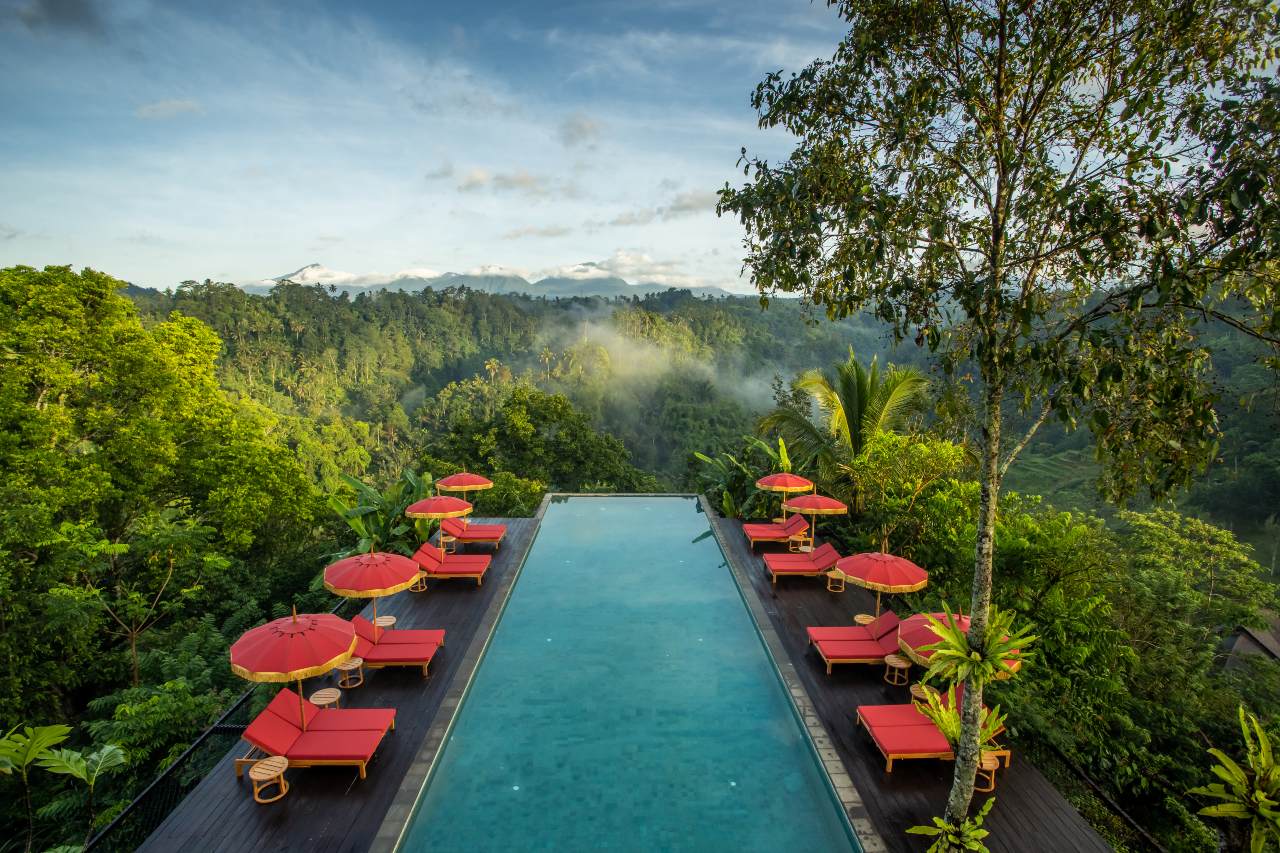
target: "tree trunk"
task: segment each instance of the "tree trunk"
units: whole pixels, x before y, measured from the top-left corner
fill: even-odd
[[[981,479],[981,501],[977,529],[974,573],[970,611],[969,643],[972,648],[984,647],[992,593],[992,576],[995,530],[1000,484],[1000,443],[1002,388],[996,384],[987,386],[986,420],[983,430],[983,453]],[[949,796],[944,820],[956,826],[967,817],[973,793],[981,746],[979,742],[983,693],[982,684],[966,678],[960,712],[961,724],[959,743],[956,748],[953,784]]]
[[[132,669],[132,686],[136,687],[140,686],[140,669],[137,645],[138,641],[138,634],[131,630],[129,634],[129,639]]]

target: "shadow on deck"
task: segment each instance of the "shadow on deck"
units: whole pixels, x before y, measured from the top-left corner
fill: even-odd
[[[944,810],[953,770],[952,762],[933,760],[897,761],[891,774],[884,772],[885,761],[868,735],[853,721],[856,707],[863,704],[890,704],[911,701],[906,687],[892,687],[882,681],[883,666],[838,665],[829,677],[820,658],[808,648],[806,626],[852,625],[852,614],[874,610],[874,594],[849,584],[845,593],[828,593],[824,578],[782,578],[773,588],[760,555],[750,550],[738,521],[711,516],[727,555],[749,578],[832,739],[874,825],[890,851],[920,851],[930,843],[922,837],[904,834],[908,827],[929,823]],[[992,832],[984,841],[993,853],[1107,851],[1111,849],[1066,799],[1014,747],[1012,766],[997,773],[996,804],[984,826]],[[976,794],[975,805],[988,795]]]
[[[365,685],[343,692],[342,707],[392,707],[397,710],[396,729],[388,734],[369,766],[367,779],[359,780],[354,768],[320,767],[289,771],[290,791],[282,800],[266,806],[254,803],[247,778],[235,779],[232,761],[247,749],[242,743],[218,763],[138,849],[145,851],[310,851],[363,851],[369,848],[452,685],[468,649],[492,604],[505,594],[539,525],[536,518],[499,519],[509,530],[481,587],[469,580],[432,581],[426,593],[403,592],[379,601],[378,615],[396,615],[398,628],[444,628],[447,643],[432,662],[430,678],[424,680],[420,670],[408,666],[366,671]],[[337,683],[334,675],[304,681],[304,693]],[[362,612],[369,619],[371,606]]]

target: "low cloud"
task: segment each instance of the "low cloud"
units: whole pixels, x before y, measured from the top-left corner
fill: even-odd
[[[475,168],[466,173],[457,185],[457,189],[464,192],[472,192],[486,190],[502,193],[516,193],[534,197],[545,197],[551,195],[553,190],[551,185],[545,177],[522,170],[507,172],[494,172],[481,168]],[[566,190],[565,195],[571,194]]]
[[[427,171],[424,175],[424,180],[429,182],[433,181],[446,179],[452,177],[454,173],[454,166],[450,163],[445,163],[435,168]]]
[[[574,147],[578,146],[593,148],[601,133],[601,126],[598,121],[582,113],[576,113],[564,119],[559,129],[559,139],[567,147]]]
[[[519,239],[528,237],[551,238],[564,236],[572,233],[572,229],[562,226],[528,226],[508,231],[501,236],[505,239]]]
[[[5,242],[10,241],[22,236],[23,232],[16,228],[0,222],[0,242]]]
[[[185,114],[201,113],[203,111],[198,101],[189,99],[172,99],[153,102],[141,105],[135,110],[135,115],[139,118],[150,120],[166,119]]]
[[[648,224],[655,221],[669,221],[695,215],[714,211],[718,198],[717,193],[712,191],[687,191],[675,195],[667,204],[649,208],[644,208],[623,212],[603,224],[616,227]]]

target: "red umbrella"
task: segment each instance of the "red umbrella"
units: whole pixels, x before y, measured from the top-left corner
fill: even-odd
[[[756,485],[759,489],[783,493],[793,493],[811,491],[815,486],[810,480],[795,474],[785,472],[765,476],[756,481]]]
[[[353,624],[333,614],[293,614],[246,631],[230,648],[230,665],[234,673],[248,680],[260,682],[282,682],[297,681],[301,712],[302,679],[324,674],[353,655],[357,642]],[[305,712],[301,718],[305,730]]]
[[[883,592],[894,593],[915,592],[928,584],[928,573],[913,562],[902,557],[876,552],[867,552],[843,558],[836,563],[836,567],[847,579],[862,587],[877,591],[876,616],[880,614],[880,597]]]
[[[483,476],[466,472],[461,472],[439,479],[435,484],[437,489],[443,491],[455,491],[465,493],[469,491],[487,490],[493,486],[493,482]]]
[[[419,567],[414,560],[398,554],[377,552],[344,558],[324,569],[324,586],[332,592],[345,597],[373,598],[373,614],[375,621],[378,596],[393,594],[408,588],[417,582]]]
[[[847,506],[836,499],[814,493],[789,497],[782,503],[782,509],[814,516],[810,537],[811,541],[816,534],[817,515],[838,515],[847,513]]]
[[[898,634],[898,643],[901,650],[916,663],[927,667],[934,651],[923,648],[937,643],[940,639],[926,618],[925,614],[915,614],[900,622]],[[949,615],[939,612],[927,614],[946,625],[949,619],[960,631],[969,632],[970,618],[961,614]],[[1020,666],[1020,661],[1016,657],[1004,661],[1015,672]]]
[[[421,500],[409,506],[406,510],[406,516],[413,518],[439,519],[460,517],[471,513],[473,508],[469,502],[452,496],[436,496]]]
[[[780,493],[784,495],[810,491],[814,488],[814,484],[806,478],[787,472],[766,475],[756,481],[756,487],[762,490]],[[783,516],[785,521],[786,512],[784,507]]]

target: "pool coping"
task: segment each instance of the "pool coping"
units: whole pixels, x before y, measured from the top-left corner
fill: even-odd
[[[394,853],[400,846],[417,803],[456,718],[463,699],[469,688],[513,588],[523,569],[528,553],[537,537],[545,513],[556,494],[546,493],[533,517],[537,525],[528,539],[513,571],[502,581],[504,585],[494,597],[485,612],[448,687],[425,738],[407,771],[368,849],[372,853]]]
[[[831,786],[842,807],[864,853],[883,853],[889,849],[874,825],[858,791],[847,771],[829,731],[818,713],[806,687],[795,671],[795,667],[773,625],[764,603],[747,574],[747,569],[737,562],[713,519],[717,515],[704,495],[697,495],[699,505],[708,518],[710,528],[770,655],[798,716]]]

